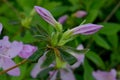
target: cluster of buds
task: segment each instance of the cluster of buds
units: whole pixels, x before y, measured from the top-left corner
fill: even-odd
[[[35,9],[36,11],[42,18],[43,19],[48,23],[54,27],[56,31],[55,31],[53,35],[52,33],[51,40],[51,45],[47,45],[49,49],[52,49],[54,51],[55,55],[56,61],[54,61],[47,67],[55,67],[56,69],[52,71],[49,72],[50,78],[50,80],[56,80],[57,76],[57,74],[59,71],[62,76],[61,77],[62,80],[76,80],[73,74],[72,69],[74,69],[80,66],[80,64],[82,64],[84,60],[84,53],[78,52],[80,53],[72,51],[71,48],[65,48],[63,49],[71,55],[75,57],[77,61],[72,65],[68,64],[68,62],[64,60],[60,54],[61,54],[60,50],[58,49],[62,49],[65,45],[68,42],[73,39],[74,39],[75,36],[80,34],[83,35],[90,35],[95,33],[101,29],[102,27],[102,25],[93,24],[89,23],[88,24],[80,25],[74,28],[70,29],[66,31],[63,30],[63,28],[62,23],[66,20],[68,16],[67,15],[63,16],[56,21],[55,19],[49,11],[41,7],[37,6],[35,6]],[[44,56],[40,57],[34,68],[31,73],[31,76],[34,78],[36,78],[39,72],[40,72],[46,68],[46,67],[44,68],[41,66],[45,60],[46,58],[46,54],[49,52],[47,51],[42,55]],[[77,49],[75,49],[79,51],[84,50],[82,45],[79,45]]]
[[[99,31],[103,26],[101,25],[93,24],[91,23],[83,24],[71,29],[69,29],[66,31],[63,30],[63,28],[62,24],[64,23],[68,16],[66,15],[63,16],[56,21],[55,19],[49,11],[41,7],[37,6],[35,6],[35,11],[48,23],[53,26],[55,30],[54,31],[51,35],[50,33],[50,44],[47,44],[46,46],[47,48],[44,54],[41,56],[31,72],[31,76],[34,78],[36,78],[39,73],[43,70],[47,68],[51,68],[55,69],[51,71],[49,73],[49,80],[56,80],[57,78],[57,76],[60,72],[60,76],[61,80],[76,80],[72,70],[80,66],[84,62],[85,54],[88,50],[88,49],[85,50],[82,44],[78,45],[79,46],[75,49],[71,47],[67,46],[65,46],[66,43],[74,39],[75,39],[76,36],[81,35],[90,35],[95,33]],[[18,55],[18,56],[22,58],[27,59],[37,50],[37,47],[28,44],[24,44],[21,42],[15,41],[11,42],[13,43],[9,42],[9,38],[6,36],[1,40],[0,41],[0,67],[4,69],[2,70],[5,70],[15,65],[15,63],[12,59]],[[93,72],[93,77],[97,80],[117,80],[115,79],[116,75],[116,71],[114,70],[109,71],[111,72],[105,72],[99,71]],[[66,61],[65,61],[61,55],[61,50],[62,50],[68,53],[72,56],[76,58],[77,61],[73,64],[71,65]],[[47,57],[46,55],[48,54],[51,49],[54,52],[55,60],[56,61],[52,61],[50,65],[46,67],[44,67],[42,66],[45,61]],[[10,75],[16,76],[20,75],[20,71],[18,67],[6,72]],[[77,12],[73,15],[80,18],[86,15],[87,14],[83,11],[78,11],[80,12]],[[2,30],[2,24],[0,24],[0,34]],[[82,16],[79,16],[80,15]]]

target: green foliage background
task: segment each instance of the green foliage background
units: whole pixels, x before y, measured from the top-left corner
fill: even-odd
[[[3,24],[4,28],[2,32],[2,35],[0,35],[1,38],[5,35],[9,36],[11,41],[15,40],[20,41],[38,46],[39,48],[44,47],[45,42],[41,39],[45,40],[41,37],[42,38],[35,38],[34,35],[40,34],[44,34],[44,33],[37,31],[39,30],[35,27],[38,25],[42,27],[48,34],[52,32],[53,28],[40,18],[38,14],[34,13],[34,15],[31,15],[31,11],[32,12],[35,5],[41,6],[49,10],[57,20],[60,16],[67,14],[69,17],[65,24],[63,25],[65,30],[74,27],[78,25],[84,20],[86,20],[85,24],[86,23],[91,23],[100,24],[104,26],[100,31],[93,35],[87,36],[80,35],[77,39],[67,44],[73,47],[77,47],[81,42],[85,47],[86,48],[90,48],[90,50],[86,55],[85,59],[84,64],[75,70],[74,73],[76,77],[77,80],[89,80],[94,80],[91,73],[95,70],[99,69],[108,71],[113,68],[115,68],[116,69],[118,73],[120,73],[120,22],[120,7],[119,8],[118,7],[114,13],[113,9],[114,11],[117,5],[119,5],[120,6],[120,2],[119,0],[0,0],[0,22]],[[34,79],[30,76],[30,72],[34,66],[34,62],[29,62],[20,66],[21,74],[20,76],[16,77],[10,76],[6,74],[0,75],[0,80],[44,80],[45,78],[48,74],[43,72],[40,77],[41,78],[35,79]],[[72,17],[72,14],[79,10],[84,10],[87,12],[87,16],[83,18],[78,18]],[[18,57],[14,59],[16,63],[17,63],[23,60],[22,59]],[[36,54],[42,55],[43,54],[41,48]],[[22,22],[23,21],[25,22],[26,19],[26,25],[23,25]],[[109,16],[113,11],[113,15],[110,17]],[[36,45],[37,41],[40,41],[40,43]],[[118,79],[120,76],[120,74],[118,74]],[[108,20],[105,19],[109,18]]]

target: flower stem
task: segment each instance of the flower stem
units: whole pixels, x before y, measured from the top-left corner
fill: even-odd
[[[113,15],[119,8],[120,6],[120,0],[119,3],[115,6],[111,12],[106,18],[103,22],[107,22]]]
[[[17,67],[27,62],[27,59],[24,59],[24,60],[14,66],[11,67],[5,70],[0,72],[0,76],[1,75]]]

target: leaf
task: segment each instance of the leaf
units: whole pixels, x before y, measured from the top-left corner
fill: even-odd
[[[31,43],[35,41],[35,39],[31,33],[29,32],[31,31],[26,31],[24,34],[22,31],[21,34],[15,35],[17,36],[13,37],[13,40],[16,40],[21,41],[25,43]],[[23,36],[21,35],[23,33]]]
[[[46,54],[46,58],[42,65],[42,67],[47,67],[51,64],[52,64],[53,61],[55,61],[55,56],[53,51],[51,50],[47,52],[49,53]]]
[[[37,76],[37,78],[42,78],[48,77],[48,75],[49,71],[53,68],[47,68],[45,69],[40,72],[39,73]],[[45,80],[47,80],[46,78]],[[40,80],[41,80],[42,79],[40,79]]]
[[[11,25],[9,22],[9,19],[5,17],[0,17],[0,22],[2,23],[3,27],[4,28],[10,33],[15,34],[13,33],[17,33],[15,32],[19,30],[19,27],[15,25]],[[8,34],[8,33],[7,32],[7,34]]]
[[[64,58],[62,59],[66,61],[70,64],[73,64],[77,61],[76,58],[63,50],[60,50],[62,58]]]
[[[35,6],[35,1],[33,0],[16,0],[19,5],[26,11],[29,9],[33,8],[34,4]]]
[[[107,38],[108,40],[111,44],[114,49],[117,50],[118,44],[118,39],[119,41],[118,36],[117,34],[111,34],[113,35],[108,35]]]
[[[86,49],[78,50],[72,47],[67,46],[63,46],[62,48],[61,46],[61,49],[69,53],[69,52],[74,53],[83,54],[81,53],[86,53],[90,50],[88,49]]]
[[[46,50],[40,49],[38,49],[35,53],[28,58],[28,60],[32,61],[33,62],[37,62],[38,60],[45,51]]]
[[[67,6],[58,6],[60,7],[56,7],[52,10],[52,14],[54,15],[54,17],[62,16],[61,15],[68,11],[69,7]]]
[[[120,31],[120,24],[114,23],[99,23],[104,26],[99,32],[100,33],[106,35],[110,35],[117,34],[118,31]]]
[[[96,35],[93,36],[94,41],[95,39],[96,44],[97,44],[102,47],[106,49],[110,49],[111,47],[110,46],[105,39],[100,36],[96,34]]]
[[[89,2],[84,2],[86,3],[87,10],[88,12],[88,16],[86,18],[86,23],[89,23],[94,21],[97,17],[99,13],[101,7],[102,7],[105,2],[105,0],[100,0],[102,1],[96,0],[91,1],[87,0]],[[98,3],[99,1],[99,5]],[[89,6],[88,4],[89,3]]]
[[[89,51],[86,55],[86,57],[96,64],[96,65],[102,69],[106,68],[105,67],[105,65],[101,58],[95,53],[91,51]]]
[[[84,66],[83,64],[84,70],[84,80],[88,80],[89,77],[89,80],[94,80],[92,75],[93,69],[89,64],[87,60],[85,58],[84,62]]]

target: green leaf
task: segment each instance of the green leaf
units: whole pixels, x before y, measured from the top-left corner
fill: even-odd
[[[38,60],[45,51],[42,49],[38,49],[35,53],[28,58],[28,60],[32,61],[33,62],[37,62]]]
[[[89,51],[86,55],[86,57],[96,64],[96,65],[102,69],[106,68],[105,67],[105,65],[101,58],[95,53],[91,51]]]
[[[79,54],[86,53],[90,50],[88,49],[86,49],[78,50],[72,47],[68,46],[64,46],[62,47],[61,48],[61,49],[69,53],[78,53]]]
[[[19,5],[26,11],[29,9],[33,8],[33,7],[35,4],[35,0],[16,0]]]
[[[53,51],[52,50],[48,51],[48,53],[46,54],[46,58],[43,63],[42,66],[43,67],[48,67],[54,60],[55,62],[55,56]]]
[[[22,33],[17,35],[14,37],[13,36],[13,40],[16,40],[21,41],[25,43],[31,43],[35,41],[35,39],[31,33],[29,32],[31,31],[25,31],[27,32],[23,33],[23,36],[21,35]]]
[[[110,35],[117,34],[118,31],[120,31],[120,24],[114,23],[99,23],[104,26],[99,32],[99,33],[107,35]]]
[[[42,80],[40,79],[43,78],[47,77],[48,78],[48,75],[49,71],[53,68],[47,68],[45,69],[40,72],[39,73],[37,76],[37,78],[41,78],[38,80]],[[46,80],[47,80],[47,79],[43,79]]]
[[[100,9],[103,5],[105,2],[105,0],[100,0],[102,1],[97,0],[93,0],[91,1],[87,0],[88,2],[85,2],[87,8],[88,14],[86,18],[86,23],[89,23],[94,21],[97,17],[99,13]],[[99,1],[99,5],[98,3]],[[88,4],[89,3],[89,6]]]
[[[60,6],[55,8],[52,10],[52,14],[54,15],[54,17],[62,16],[61,15],[68,11],[69,7],[67,6]]]
[[[93,36],[94,41],[95,39],[96,44],[97,44],[102,47],[106,49],[110,49],[111,47],[110,46],[105,39],[100,36],[96,34],[96,35]]]
[[[10,22],[8,18],[4,17],[0,17],[0,22],[2,23],[3,27],[4,28],[6,28],[4,29],[8,31],[8,32],[13,34],[16,33],[17,30],[18,32],[19,28],[17,25],[12,25],[8,22]],[[8,33],[7,32],[7,34],[8,34]]]
[[[94,80],[92,75],[93,69],[89,64],[87,60],[85,58],[84,62],[84,66],[83,64],[84,70],[84,80],[88,80],[89,79],[90,80]]]
[[[116,49],[117,51],[118,43],[118,39],[119,41],[118,36],[117,34],[111,34],[113,35],[108,35],[107,38],[108,40],[111,44],[115,51]]]

